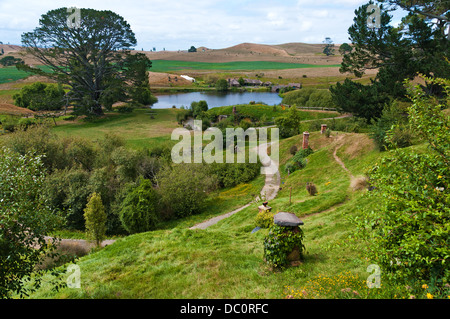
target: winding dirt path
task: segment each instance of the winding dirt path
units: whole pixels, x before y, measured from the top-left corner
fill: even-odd
[[[344,163],[337,155],[338,150],[343,146],[343,141],[342,141],[345,137],[344,135],[340,135],[337,139],[336,142],[337,144],[334,150],[333,155],[334,158],[337,163],[349,174],[350,178],[354,178],[353,174],[350,171],[345,165]]]
[[[266,200],[266,201],[274,199],[277,195],[280,187],[280,173],[278,169],[278,164],[271,159],[268,163],[263,163],[264,167],[269,168],[267,167],[273,168],[276,166],[276,174],[266,174],[265,184],[260,194],[255,200],[233,211],[210,219],[206,221],[196,225],[190,228],[191,230],[196,229],[205,229],[217,223],[222,220],[227,218],[243,210],[248,207],[256,201],[260,201],[262,199]],[[258,146],[253,150],[258,152],[261,159],[264,154],[267,154],[267,149],[271,143],[266,143]]]

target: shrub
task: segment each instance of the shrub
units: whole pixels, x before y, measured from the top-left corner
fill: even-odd
[[[261,164],[259,163],[215,163],[209,164],[207,170],[209,175],[214,175],[216,178],[219,186],[225,188],[232,187],[238,185],[242,183],[246,183],[252,180],[257,177],[260,173]]]
[[[65,151],[64,141],[56,135],[52,133],[48,127],[40,125],[31,127],[27,131],[21,130],[17,131],[12,134],[5,136],[4,142],[7,147],[18,153],[23,155],[29,152],[33,152],[37,155],[45,155],[42,159],[45,168],[51,172],[55,169],[62,169],[68,166],[68,157]]]
[[[88,186],[89,182],[89,174],[83,170],[78,168],[70,168],[72,169],[55,170],[52,174],[47,176],[42,192],[43,191],[48,199],[48,204],[55,209],[61,211],[65,221],[65,226],[70,229],[85,230],[84,211],[90,191]]]
[[[309,147],[306,149],[301,149],[300,151],[296,152],[294,156],[286,163],[285,167],[285,171],[291,173],[292,173],[297,170],[306,167],[307,163],[306,158],[307,157],[313,153],[313,150]]]
[[[292,145],[294,146],[291,146],[290,150],[290,154],[293,155],[295,155],[297,153],[298,149],[296,145]]]
[[[149,231],[155,229],[160,219],[159,212],[159,196],[157,192],[153,187],[151,182],[145,179],[141,179],[139,185],[128,192],[121,206],[120,219],[124,228],[131,234]]]
[[[18,154],[3,146],[0,150],[0,256],[0,299],[12,297],[13,293],[22,297],[40,285],[41,279],[37,271],[36,266],[45,256],[50,254],[54,248],[55,240],[51,239],[49,243],[46,236],[58,226],[59,219],[53,210],[49,207],[46,199],[42,192],[46,171],[41,160],[41,156],[37,156],[30,153],[23,155]]]
[[[66,104],[64,99],[65,93],[61,85],[47,84],[39,82],[32,83],[34,84],[24,86],[19,93],[13,94],[14,104],[17,106],[30,109],[34,111],[47,110],[59,110]]]
[[[288,111],[286,116],[282,117],[275,118],[275,123],[279,129],[280,137],[285,138],[300,134],[300,130],[301,116],[300,114],[295,106],[293,106]]]
[[[450,127],[449,118],[441,112],[443,108],[448,107],[448,103],[443,103],[426,95],[423,88],[418,85],[409,91],[413,104],[408,110],[411,128],[428,146],[427,152],[418,152],[413,149],[394,149],[370,169],[368,175],[371,185],[376,188],[366,195],[378,203],[373,207],[363,211],[363,215],[355,222],[359,230],[354,236],[361,236],[367,245],[368,257],[380,266],[388,278],[404,282],[428,282],[442,289],[450,279],[450,271],[448,265],[450,254],[449,246],[450,230],[449,216],[450,212],[449,198],[450,178],[450,136],[445,128]],[[450,92],[449,80],[424,78],[429,85],[441,85],[448,96]]]
[[[129,105],[121,105],[117,107],[116,108],[116,109],[118,112],[123,114],[128,113],[132,113],[134,109],[135,108]]]
[[[208,193],[215,189],[217,185],[217,180],[215,176],[210,176],[205,168],[203,164],[178,164],[171,167],[166,167],[160,171],[157,178],[159,187],[158,191],[161,196],[162,204],[164,205],[165,211],[167,217],[181,218],[195,214],[200,213],[204,207]]]
[[[264,228],[269,228],[273,225],[274,221],[274,215],[276,215],[268,210],[264,210],[260,212],[259,212],[256,217],[255,219],[255,223],[257,227]]]
[[[95,241],[97,246],[99,246],[105,237],[107,216],[100,195],[94,192],[90,197],[87,205],[84,211],[86,233],[88,238]]]
[[[223,79],[221,79],[217,81],[215,86],[216,90],[220,92],[224,92],[228,91],[228,84],[227,80]]]
[[[306,189],[309,194],[309,195],[314,196],[315,196],[318,192],[316,185],[314,183],[308,182],[306,185]]]
[[[267,263],[276,268],[284,268],[289,262],[288,257],[295,248],[298,248],[300,256],[302,256],[305,249],[303,242],[303,231],[299,226],[293,231],[287,227],[282,227],[275,224],[270,229],[268,235],[264,239],[264,257]]]

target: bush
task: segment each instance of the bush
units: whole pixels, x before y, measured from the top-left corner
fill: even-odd
[[[405,107],[401,103],[396,101],[396,102],[386,105],[384,108],[380,118],[377,120],[372,122],[372,125],[370,131],[370,136],[375,142],[377,146],[380,151],[384,151],[388,149],[393,146],[387,144],[387,133],[394,124],[399,126],[393,134],[397,136],[393,139],[399,142],[399,147],[411,146],[410,145],[412,139],[411,132],[407,128],[408,119],[406,115],[406,111]],[[404,131],[405,135],[403,137],[402,134]]]
[[[224,92],[228,91],[228,84],[227,80],[223,79],[221,79],[217,81],[215,86],[216,90],[220,92]]]
[[[285,171],[291,173],[292,173],[297,170],[306,167],[307,163],[306,158],[307,157],[313,153],[313,150],[309,147],[306,149],[302,149],[295,154],[286,164],[285,167]]]
[[[450,256],[449,242],[450,234],[450,205],[449,201],[450,195],[450,136],[445,128],[450,127],[449,119],[441,110],[448,106],[448,101],[442,105],[439,101],[427,96],[422,87],[418,85],[409,91],[413,104],[408,110],[411,128],[428,146],[427,152],[419,152],[413,149],[394,149],[370,169],[368,175],[371,185],[376,188],[366,196],[377,202],[375,206],[363,211],[363,215],[355,222],[359,230],[354,236],[361,236],[367,246],[368,257],[379,265],[388,278],[408,283],[428,283],[438,288],[443,288],[450,280],[449,260]],[[450,84],[448,80],[423,78],[429,84],[440,84],[448,95],[450,93]]]
[[[87,205],[84,211],[85,224],[86,232],[88,238],[95,241],[97,246],[99,246],[105,237],[107,216],[100,195],[94,192],[89,198]]]
[[[276,268],[284,268],[289,262],[288,258],[291,252],[296,248],[298,248],[300,256],[302,256],[305,249],[303,242],[303,230],[299,227],[294,231],[287,227],[282,227],[274,224],[270,229],[268,235],[264,239],[264,257],[267,263]]]
[[[279,129],[279,133],[281,138],[285,138],[300,134],[301,116],[296,107],[292,106],[287,113],[287,115],[283,117],[279,117],[275,119],[275,123]]]
[[[132,113],[134,109],[135,108],[129,105],[121,105],[117,107],[116,106],[116,110],[120,113],[123,114],[128,113]]]
[[[121,206],[120,219],[124,228],[131,234],[135,233],[146,232],[155,229],[158,224],[160,219],[159,212],[159,196],[157,192],[153,187],[151,182],[145,179],[141,179],[139,185],[128,192]]]
[[[65,228],[85,231],[85,222],[83,216],[88,197],[91,192],[88,186],[89,182],[89,174],[83,170],[78,168],[70,168],[72,169],[55,170],[52,174],[47,176],[45,183],[42,190],[48,199],[48,204],[56,210],[61,211],[65,221]]]
[[[262,210],[264,211],[259,212],[256,217],[255,219],[255,223],[257,227],[264,228],[270,228],[274,223],[274,215],[276,215],[268,210]]]
[[[55,246],[55,240],[45,238],[58,226],[59,220],[56,213],[48,205],[47,200],[41,191],[47,173],[39,156],[34,155],[30,152],[24,155],[20,155],[3,146],[0,150],[0,258],[0,299],[13,297],[14,293],[22,297],[40,285],[41,279],[37,270],[36,266],[43,258],[51,253]]]
[[[298,149],[296,145],[292,145],[294,146],[291,146],[290,150],[290,154],[293,155],[295,155],[297,153]]]
[[[166,167],[159,172],[158,176],[159,192],[165,211],[166,216],[170,218],[180,218],[189,216],[195,214],[200,213],[204,207],[208,193],[217,188],[217,178],[209,176],[203,164],[178,164],[171,167]]]
[[[208,165],[207,169],[208,175],[214,175],[217,180],[219,186],[225,188],[232,187],[244,183],[250,182],[260,174],[261,165],[258,161],[258,163],[213,163]]]
[[[61,85],[49,84],[39,82],[35,82],[30,85],[26,85],[22,88],[20,92],[13,95],[14,103],[17,106],[30,109],[34,111],[49,110],[49,111],[60,110],[66,103],[64,99],[65,93]]]

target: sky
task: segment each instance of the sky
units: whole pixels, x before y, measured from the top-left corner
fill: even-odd
[[[212,49],[225,48],[246,42],[264,44],[280,44],[293,42],[314,43],[322,43],[328,36],[336,44],[349,42],[347,30],[352,24],[355,10],[370,0],[225,0],[110,0],[106,1],[84,0],[38,0],[0,0],[0,39],[3,43],[20,44],[22,33],[31,31],[38,26],[40,16],[50,10],[62,7],[90,8],[98,10],[110,10],[122,16],[130,25],[137,38],[136,50],[186,50],[193,46],[198,47],[202,46]],[[393,18],[394,25],[401,16],[401,12]]]

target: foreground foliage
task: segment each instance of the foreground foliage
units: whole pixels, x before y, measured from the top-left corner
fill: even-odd
[[[361,234],[367,242],[367,247],[370,258],[380,265],[387,275],[401,282],[415,283],[426,282],[438,290],[445,286],[450,280],[450,270],[449,266],[450,250],[450,137],[449,133],[450,119],[441,110],[448,107],[449,80],[423,78],[434,85],[441,85],[445,90],[447,97],[440,101],[427,95],[421,86],[409,89],[413,104],[408,110],[411,128],[427,143],[428,148],[426,153],[396,148],[384,159],[372,167],[369,172],[370,183],[376,189],[368,195],[379,203],[375,209],[366,210],[363,218],[358,221]],[[392,142],[392,135],[388,135],[388,141]]]
[[[43,273],[36,271],[35,267],[44,257],[52,254],[52,244],[57,243],[55,238],[48,244],[45,236],[57,226],[59,220],[50,207],[48,203],[42,195],[41,189],[45,180],[45,172],[41,157],[28,153],[24,155],[17,154],[6,148],[0,148],[0,298],[9,298],[13,293],[24,297],[40,285],[40,277],[36,276],[34,285],[29,286],[25,285],[32,274],[39,275]]]

